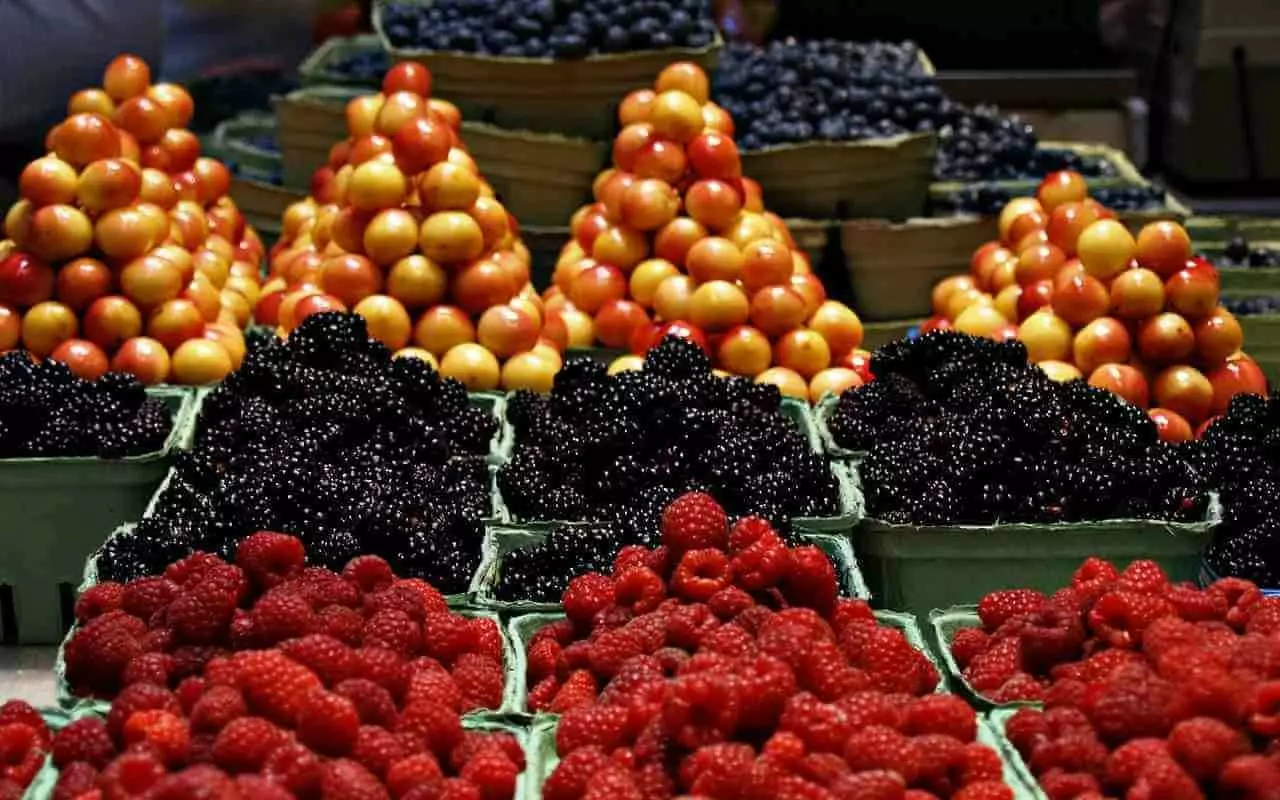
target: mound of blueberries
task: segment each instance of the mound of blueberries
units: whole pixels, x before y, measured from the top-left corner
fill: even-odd
[[[362,49],[343,54],[332,63],[326,66],[326,71],[372,86],[379,86],[385,74],[392,65],[389,54],[380,48]]]
[[[1250,316],[1280,312],[1280,295],[1271,295],[1267,296],[1235,298],[1229,297],[1222,297],[1220,301],[1227,310],[1238,316]]]
[[[1218,266],[1232,268],[1244,267],[1249,268],[1270,268],[1280,266],[1280,251],[1264,246],[1254,246],[1244,236],[1235,236],[1228,240],[1220,256],[1213,259]]]
[[[930,196],[930,216],[945,216],[957,214],[976,214],[986,216],[997,216],[1005,205],[1021,192],[997,186],[980,185],[968,187],[944,194]],[[1155,184],[1145,186],[1095,189],[1090,192],[1093,198],[1109,208],[1119,211],[1134,211],[1164,207],[1165,189]]]
[[[431,3],[391,3],[381,9],[383,31],[395,47],[511,57],[573,59],[595,54],[671,48],[702,48],[711,44],[717,33],[709,0],[511,0],[437,0]]]

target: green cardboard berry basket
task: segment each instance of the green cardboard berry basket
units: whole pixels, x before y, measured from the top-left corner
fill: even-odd
[[[813,409],[812,415],[813,423],[823,450],[832,459],[858,463],[866,456],[866,451],[852,450],[841,446],[837,444],[830,430],[829,421],[838,408],[840,400],[839,396],[829,393],[824,395]]]
[[[1242,236],[1251,241],[1256,240],[1280,241],[1280,218],[1270,217],[1216,217],[1196,215],[1188,218],[1184,224],[1193,241],[1197,243],[1208,244],[1212,243],[1223,244],[1235,236]]]
[[[508,683],[508,690],[515,688],[511,695],[513,706],[504,705],[503,711],[509,715],[531,716],[527,706],[528,688],[527,677],[525,673],[527,648],[534,635],[542,628],[565,618],[563,613],[546,612],[520,615],[511,618],[508,624],[509,639],[513,644],[518,663],[518,672]],[[949,687],[945,670],[939,665],[935,656],[929,647],[914,615],[890,611],[876,610],[875,615],[879,624],[901,630],[907,641],[933,663],[940,677],[936,693],[948,693]],[[538,720],[557,716],[544,712],[532,713],[536,725]]]
[[[101,543],[104,532],[139,516],[164,476],[175,453],[190,446],[193,436],[192,393],[189,389],[148,389],[148,395],[163,400],[172,414],[173,426],[162,448],[156,452],[113,460],[85,457],[0,459],[0,502],[7,533],[0,537],[0,583],[12,588],[16,640],[22,644],[52,644],[59,641],[66,629],[61,611],[61,585],[74,585],[80,578],[85,556]]]
[[[1270,296],[1280,293],[1280,267],[1218,266],[1221,290],[1224,294],[1234,297]],[[1202,252],[1211,259],[1217,261],[1223,254],[1225,243],[1199,244],[1196,249]],[[1269,248],[1273,250],[1280,250],[1280,240],[1250,240],[1250,244]]]
[[[1023,789],[1023,796],[1029,800],[1050,800],[1041,788],[1034,774],[1017,749],[1008,739],[1005,733],[1005,727],[1008,721],[1020,709],[1002,708],[990,712],[987,716],[987,720],[996,742],[997,749],[1006,765],[1012,772]]]
[[[22,796],[23,800],[51,800],[58,778],[58,771],[52,763],[52,755],[46,755],[43,765]],[[51,731],[55,733],[75,720],[88,716],[95,716],[94,712],[84,709],[69,711],[61,709],[47,709],[40,712]]]
[[[283,163],[281,153],[277,150],[267,150],[251,142],[253,138],[260,135],[275,135],[276,125],[273,116],[260,112],[249,112],[223,122],[215,129],[210,148],[213,154],[227,162],[235,175],[240,178],[269,184],[279,179]]]
[[[336,67],[343,61],[360,53],[382,51],[381,41],[373,33],[347,37],[332,37],[327,39],[308,55],[298,68],[298,74],[301,85],[305,87],[320,86],[345,86],[375,90],[381,86],[381,79],[367,79],[347,74]]]
[[[865,519],[854,533],[854,547],[870,588],[878,604],[926,615],[934,609],[977,600],[990,591],[1017,587],[1033,588],[1049,593],[1068,583],[1077,566],[1088,556],[1100,556],[1120,566],[1144,557],[1158,562],[1174,581],[1195,580],[1203,547],[1209,542],[1222,512],[1216,496],[1212,495],[1205,521],[1186,523],[1149,520],[1114,520],[1052,524],[1025,524],[918,526]]]
[[[542,542],[550,531],[512,527],[490,527],[483,559],[471,587],[471,596],[478,607],[509,615],[558,612],[562,609],[559,603],[525,600],[505,601],[498,598],[496,593],[505,557],[510,553]],[[846,537],[809,533],[800,533],[804,543],[818,546],[829,556],[835,568],[842,595],[867,600],[871,598],[860,572],[851,545]]]
[[[1084,178],[1090,189],[1126,188],[1148,185],[1147,180],[1122,150],[1105,144],[1067,141],[1041,141],[1037,149],[1041,151],[1066,151],[1085,157],[1095,157],[1109,166],[1109,174]],[[937,193],[950,193],[975,186],[985,186],[1003,189],[1011,192],[1033,195],[1044,179],[1037,177],[972,182],[956,181],[940,181],[932,184],[931,191]]]
[[[944,609],[931,610],[928,618],[932,643],[939,660],[945,669],[952,686],[976,708],[983,710],[998,708],[1014,709],[1025,706],[1038,707],[1040,703],[1031,701],[999,702],[993,701],[971,685],[965,678],[951,651],[951,645],[956,634],[962,629],[982,627],[976,605],[959,605]]]

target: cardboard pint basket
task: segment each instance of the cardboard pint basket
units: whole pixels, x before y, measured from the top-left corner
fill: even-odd
[[[650,86],[660,71],[674,61],[691,61],[709,72],[715,68],[723,43],[719,38],[703,48],[674,48],[593,55],[573,60],[497,56],[401,48],[392,43],[384,25],[384,16],[390,0],[375,0],[372,23],[393,61],[414,61],[426,65],[433,75],[433,93],[456,104],[466,117],[487,120],[506,128],[546,131],[603,140],[615,131],[614,109],[630,91]],[[433,0],[395,0],[395,4],[429,6]]]
[[[1041,141],[1037,149],[1041,151],[1066,151],[1085,157],[1096,158],[1105,164],[1103,175],[1084,178],[1090,190],[1143,186],[1149,183],[1123,151],[1105,144],[1063,141]],[[935,188],[947,191],[955,191],[976,185],[996,187],[1018,194],[1033,196],[1043,180],[1043,176],[1023,178],[982,181],[971,183],[960,181],[941,181],[934,184]]]
[[[307,187],[313,172],[326,163],[332,146],[348,138],[346,115],[346,104],[354,97],[371,92],[367,89],[320,86],[300,89],[274,99],[277,129],[276,134],[282,157],[284,183],[288,186]]]
[[[929,635],[933,646],[945,670],[953,690],[962,695],[977,709],[1005,708],[1016,708],[1024,706],[1037,706],[1041,704],[1028,701],[998,702],[986,696],[969,684],[952,654],[951,645],[958,632],[965,629],[982,627],[976,605],[960,605],[945,609],[935,609],[929,613]]]
[[[344,64],[352,59],[365,54],[380,56],[387,60],[379,38],[371,33],[349,37],[331,37],[314,50],[299,66],[298,73],[301,84],[305,87],[320,86],[348,86],[376,90],[381,86],[381,75],[374,77],[353,74],[343,68]]]

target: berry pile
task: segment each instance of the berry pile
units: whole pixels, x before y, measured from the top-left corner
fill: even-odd
[[[725,511],[704,494],[688,494],[673,502],[663,515],[659,548],[629,547],[615,561],[612,577],[590,572],[575,579],[562,597],[567,619],[542,628],[529,641],[530,708],[561,713],[555,739],[560,762],[542,788],[546,800],[592,797],[604,785],[621,797],[668,797],[682,793],[710,797],[901,797],[908,786],[942,797],[1010,799],[995,752],[976,742],[976,714],[957,697],[931,694],[939,679],[927,657],[913,649],[900,631],[878,625],[866,602],[837,597],[836,576],[825,556],[814,547],[788,548],[766,521],[749,517],[730,526]]]
[[[392,357],[383,345],[369,338],[361,316],[327,312],[306,319],[285,342],[273,341],[256,347],[240,370],[204,399],[196,448],[181,457],[151,516],[141,521],[131,536],[115,537],[99,553],[100,574],[111,581],[158,574],[165,565],[197,549],[230,557],[241,538],[259,530],[278,530],[302,536],[314,563],[337,570],[357,554],[376,554],[389,560],[402,574],[425,578],[449,593],[464,591],[478,565],[483,534],[480,519],[490,511],[487,455],[498,422],[488,412],[472,407],[461,383],[441,379],[423,360]]]
[[[398,579],[387,562],[375,556],[358,556],[339,573],[305,564],[306,552],[300,539],[279,533],[261,532],[242,540],[232,565],[208,553],[196,553],[170,565],[163,573],[126,583],[102,582],[83,592],[75,606],[78,625],[65,645],[66,677],[76,695],[119,699],[135,685],[156,685],[181,692],[194,676],[200,686],[221,684],[215,675],[234,654],[253,656],[253,652],[272,647],[318,674],[328,685],[365,677],[385,686],[396,698],[420,684],[435,700],[459,713],[500,706],[504,683],[502,637],[492,619],[463,617],[448,610],[442,593],[421,579]],[[288,702],[297,703],[304,692],[293,692]]]
[[[573,577],[584,572],[603,572],[608,570],[618,552],[624,547],[635,545],[653,546],[653,536],[641,537],[629,526],[625,527],[615,522],[592,523],[554,526],[541,542],[509,552],[503,556],[500,576],[495,589],[496,598],[505,601],[525,600],[552,603],[557,602]]]
[[[1236,298],[1230,297],[1223,297],[1220,302],[1229,312],[1237,316],[1250,316],[1275,313],[1280,311],[1280,295],[1269,295],[1265,296],[1248,296]]]
[[[1104,159],[1069,150],[1041,149],[1033,128],[1015,116],[1003,116],[996,107],[988,106],[968,107],[958,104],[945,105],[945,124],[939,128],[938,150],[934,172],[936,179],[973,182],[1014,179],[1039,178],[1056,170],[1071,169],[1090,177],[1114,174],[1114,166]]]
[[[826,459],[814,453],[800,429],[781,412],[781,396],[776,386],[714,375],[705,352],[690,340],[669,336],[649,353],[643,370],[608,375],[603,364],[586,358],[570,359],[556,376],[550,396],[517,393],[508,404],[508,418],[517,433],[515,451],[498,475],[505,502],[519,520],[614,520],[637,527],[636,531],[652,530],[662,506],[686,491],[710,491],[734,516],[756,513],[778,523],[796,517],[833,516],[838,508],[836,480]]]
[[[1280,400],[1253,395],[1239,395],[1233,399],[1226,414],[1211,424],[1192,452],[1194,458],[1219,492],[1223,507],[1223,520],[1215,531],[1215,539],[1206,552],[1206,563],[1219,575],[1249,579],[1265,587],[1280,587],[1280,512],[1273,499],[1280,495]]]
[[[24,701],[11,700],[0,705],[0,796],[0,800],[20,800],[43,765],[51,745],[52,735],[46,723],[37,711]]]
[[[1045,710],[1021,709],[1006,722],[1006,734],[1037,778],[1046,796],[1056,799],[1110,797],[1145,798],[1265,798],[1280,784],[1280,767],[1273,760],[1278,732],[1275,710],[1277,661],[1280,651],[1280,599],[1264,599],[1255,584],[1239,579],[1223,579],[1202,590],[1186,584],[1170,584],[1154,563],[1137,561],[1121,572],[1105,562],[1092,558],[1079,569],[1070,585],[1048,598],[1030,590],[1009,590],[988,594],[978,606],[983,628],[960,631],[952,643],[952,653],[965,667],[965,678],[994,700],[1043,699]]]
[[[133,376],[121,373],[108,373],[91,382],[75,376],[66,364],[49,359],[36,364],[25,351],[13,351],[0,355],[0,458],[91,456],[117,458],[155,452],[162,448],[173,427],[172,417],[161,400],[147,397],[144,388]]]
[[[1017,195],[1016,191],[996,186],[981,185],[968,187],[943,195],[930,196],[930,215],[935,216],[944,216],[967,213],[989,216],[999,215],[1002,209]],[[1153,184],[1148,186],[1119,188],[1100,188],[1090,190],[1090,196],[1105,207],[1117,211],[1137,211],[1164,207],[1165,201],[1165,189]]]
[[[388,798],[480,797],[511,798],[525,757],[511,735],[463,732],[461,713],[500,705],[504,683],[502,638],[495,621],[451,614],[441,594],[422,580],[396,578],[386,561],[370,556],[357,557],[339,574],[306,565],[302,541],[278,533],[258,533],[241,543],[235,567],[207,554],[196,554],[170,566],[163,575],[124,584],[102,583],[83,593],[75,607],[80,625],[66,645],[67,677],[76,691],[113,698],[107,719],[84,718],[63,729],[52,743],[53,763],[61,770],[55,797],[79,797],[97,787],[105,797],[191,798],[219,787],[235,798],[231,785],[256,797]]]
[[[357,49],[344,55],[328,66],[327,70],[372,86],[380,85],[386,73],[393,66],[388,54],[379,47],[371,49]]]
[[[887,522],[925,524],[1043,522],[1139,518],[1193,521],[1203,518],[1207,503],[1204,479],[1174,447],[1159,441],[1154,423],[1143,412],[1111,393],[1078,380],[1059,384],[1027,360],[1025,345],[1015,340],[1001,342],[949,332],[937,332],[880,347],[871,360],[875,381],[844,393],[828,424],[834,440],[843,447],[870,452],[861,470],[869,515]]]
[[[440,0],[430,3],[391,3],[381,10],[383,27],[394,47],[529,58],[574,59],[596,54],[671,48],[701,48],[710,45],[717,34],[709,0],[652,0],[638,3],[621,0],[584,0],[568,3],[551,0],[520,0],[516,3],[493,0]]]

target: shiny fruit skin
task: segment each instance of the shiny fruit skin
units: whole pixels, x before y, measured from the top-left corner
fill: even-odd
[[[767,337],[757,329],[748,325],[739,325],[727,330],[717,343],[715,365],[733,374],[752,378],[769,368],[772,358],[771,346]]]
[[[85,380],[96,380],[109,370],[109,361],[105,352],[94,343],[83,339],[70,339],[61,343],[48,357],[52,360],[62,362],[68,366],[72,373]]]
[[[657,232],[654,240],[653,253],[655,257],[668,261],[677,266],[683,266],[689,252],[696,243],[706,238],[709,234],[705,226],[688,217],[678,217]]]
[[[407,181],[404,174],[396,165],[374,160],[362,164],[353,171],[347,190],[347,200],[355,209],[363,211],[377,211],[398,206],[403,200],[408,188]]]
[[[1032,313],[1023,320],[1019,328],[1018,338],[1023,342],[1027,349],[1029,362],[1036,363],[1044,361],[1064,361],[1070,356],[1072,345],[1072,333],[1070,325],[1048,308],[1043,308]]]
[[[118,275],[119,283],[123,294],[141,308],[150,309],[179,296],[183,288],[183,281],[181,271],[167,260],[155,255],[146,255],[129,262]]]
[[[168,128],[188,128],[194,113],[194,102],[187,90],[177,84],[169,83],[157,83],[150,86],[146,91],[147,96],[156,101],[166,112],[168,119]]]
[[[21,341],[22,323],[21,311],[11,306],[0,304],[0,352],[8,351],[17,347]]]
[[[447,125],[443,124],[437,119],[428,117],[411,119],[400,128],[392,139],[392,150],[397,164],[404,175],[415,175],[425,171],[446,160],[452,145],[452,137]]]
[[[687,60],[668,64],[659,74],[654,85],[656,92],[678,91],[689,95],[700,105],[706,104],[710,97],[710,85],[708,77],[700,66]]]
[[[741,160],[737,145],[731,137],[714,130],[704,130],[689,143],[687,150],[690,166],[699,177],[721,180],[739,178],[742,173]]]
[[[500,377],[501,387],[507,391],[526,390],[541,394],[550,393],[559,366],[556,361],[543,354],[532,352],[523,352],[512,356],[502,367]]]
[[[585,313],[595,315],[606,303],[624,298],[627,292],[628,282],[626,276],[616,267],[605,264],[597,264],[579,273],[573,280],[568,291],[568,297],[573,304]]]
[[[123,54],[114,58],[106,67],[103,74],[103,88],[112,99],[118,102],[142,95],[151,83],[151,71],[146,61],[136,55]]]
[[[167,301],[153,310],[147,318],[146,335],[160,342],[172,353],[186,340],[202,337],[205,325],[205,318],[200,309],[190,300],[179,298]]]
[[[808,317],[808,310],[804,298],[793,289],[787,286],[768,286],[758,291],[752,296],[749,311],[749,317],[752,324],[771,337],[776,337],[801,326]]]
[[[1088,376],[1088,383],[1095,387],[1109,390],[1131,404],[1144,409],[1149,406],[1149,389],[1147,380],[1142,371],[1128,364],[1109,363],[1101,365]]]
[[[169,352],[158,341],[145,337],[134,337],[123,342],[112,358],[110,364],[111,371],[127,373],[132,375],[145,385],[152,386],[163,383],[168,379],[171,368],[171,358]]]
[[[872,355],[868,350],[859,349],[850,352],[836,362],[834,366],[841,366],[849,368],[859,375],[864,384],[874,379],[874,375],[871,370],[871,359]]]
[[[1061,276],[1055,283],[1051,306],[1056,313],[1075,327],[1081,327],[1106,314],[1110,304],[1110,295],[1105,285],[1093,275]]]
[[[829,366],[831,362],[831,351],[825,339],[817,332],[802,328],[788,332],[780,337],[774,347],[774,362],[795,372],[807,381]]]
[[[827,298],[825,288],[822,282],[815,274],[793,274],[789,286],[798,293],[805,300],[806,318],[813,315]]]
[[[618,109],[618,123],[623,127],[636,123],[647,122],[651,116],[653,101],[657,93],[651,89],[638,89],[629,93],[623,100]]]
[[[703,330],[713,334],[718,333],[747,322],[749,315],[749,302],[742,289],[732,283],[722,280],[711,280],[697,287],[690,298],[689,307],[689,321]]]
[[[1147,224],[1139,231],[1136,241],[1135,257],[1139,265],[1150,269],[1164,278],[1169,278],[1184,268],[1192,253],[1192,243],[1185,229],[1179,223],[1168,221],[1158,221]]]
[[[486,308],[507,303],[519,290],[508,271],[492,259],[484,259],[470,264],[456,274],[451,289],[453,301],[464,310],[473,315],[480,315]]]
[[[789,248],[779,242],[767,239],[759,239],[746,244],[742,249],[743,262],[740,275],[744,287],[750,295],[767,286],[784,286],[788,284],[794,268],[792,254]]]
[[[385,288],[386,293],[399,300],[409,308],[422,308],[436,304],[444,298],[448,288],[449,278],[444,269],[434,262],[422,255],[414,254],[401,259],[393,264],[386,277]]]
[[[969,275],[953,275],[941,280],[933,287],[931,295],[932,308],[935,314],[944,315],[953,296],[964,291],[977,289],[976,279]]]
[[[70,116],[51,131],[49,138],[50,149],[62,160],[80,169],[97,160],[119,157],[120,153],[120,140],[116,129],[106,117],[91,113],[82,113]]]
[[[729,240],[719,237],[709,237],[697,243],[691,248],[685,259],[685,266],[690,276],[699,283],[717,280],[734,282],[741,276],[745,261],[742,252]]]
[[[34,306],[25,313],[22,324],[22,339],[24,347],[38,358],[46,357],[64,342],[75,337],[79,327],[75,314],[69,307],[55,301],[45,301]]]
[[[730,227],[737,218],[743,207],[743,200],[740,192],[729,183],[723,180],[705,179],[696,182],[689,187],[684,198],[686,213],[700,224],[713,231],[723,231]]]
[[[864,332],[862,324],[856,313],[844,304],[833,300],[827,300],[822,303],[807,322],[807,327],[818,332],[827,341],[834,359],[839,359],[860,346],[863,340]]]
[[[359,255],[348,254],[331,258],[323,263],[320,275],[320,286],[324,292],[332,295],[349,307],[353,307],[364,298],[380,292],[382,287],[382,273],[369,259]]]
[[[341,301],[331,295],[323,293],[311,293],[301,297],[294,302],[291,318],[291,327],[296,327],[309,317],[316,314],[331,312],[345,312],[349,310]]]
[[[1018,283],[1025,286],[1041,280],[1053,280],[1067,259],[1066,254],[1059,248],[1051,244],[1040,244],[1025,250],[1017,256],[1018,261],[1015,270],[1015,276]]]
[[[507,359],[519,353],[531,350],[537,343],[540,332],[540,326],[536,320],[524,311],[508,306],[495,306],[488,309],[481,315],[477,324],[477,341],[500,359]]]
[[[381,294],[376,294],[366,297],[356,304],[352,311],[365,319],[371,337],[383,343],[391,351],[399,350],[408,344],[413,327],[412,320],[402,304],[394,298]]]
[[[1167,281],[1164,288],[1170,309],[1190,319],[1197,319],[1212,313],[1217,306],[1219,297],[1219,276],[1215,267],[1206,265],[1189,267],[1176,271]]]
[[[1158,407],[1149,409],[1148,416],[1155,425],[1159,438],[1166,443],[1175,444],[1190,441],[1193,437],[1192,427],[1186,418],[1172,410]]]
[[[15,251],[0,261],[0,303],[21,307],[28,307],[50,299],[53,294],[56,279],[54,271],[47,263],[25,252]]]
[[[470,170],[448,162],[444,162],[435,165],[417,179],[417,186],[421,203],[428,211],[444,211],[449,210],[464,211],[471,208],[480,196],[481,183],[479,177]]]
[[[640,263],[632,271],[629,277],[629,296],[644,308],[652,308],[657,288],[663,280],[669,277],[680,274],[678,268],[670,262],[660,258],[653,258]]]
[[[705,333],[696,326],[688,322],[680,320],[667,322],[660,326],[655,333],[654,341],[655,345],[668,336],[675,336],[687,339],[698,345],[709,357],[712,353],[708,339]]]
[[[595,314],[594,324],[596,337],[604,346],[619,349],[625,349],[629,346],[632,336],[637,329],[650,324],[649,316],[641,305],[631,300],[620,298],[605,303]]]
[[[1211,370],[1207,376],[1213,388],[1213,399],[1209,413],[1214,416],[1225,414],[1230,401],[1236,394],[1247,393],[1266,396],[1268,388],[1267,378],[1252,358],[1242,354],[1237,354],[1232,356],[1224,363]]]
[[[1174,365],[1160,372],[1152,382],[1152,397],[1156,406],[1168,409],[1180,415],[1190,423],[1196,424],[1208,416],[1214,397],[1214,388],[1209,380],[1199,371],[1192,367],[1184,365]]]
[[[1083,201],[1087,197],[1088,191],[1087,184],[1083,176],[1073,170],[1060,170],[1046,175],[1037,189],[1036,198],[1046,211],[1051,212],[1057,207],[1066,203]]]
[[[829,394],[838,397],[847,390],[860,387],[863,383],[861,376],[855,371],[847,367],[833,366],[817,374],[809,382],[809,400],[811,404],[816,404],[825,396]]]
[[[998,216],[997,225],[1000,239],[1006,243],[1010,243],[1009,231],[1014,221],[1026,214],[1033,213],[1044,214],[1044,209],[1037,200],[1031,197],[1019,197],[1011,200],[1005,205]]]
[[[766,370],[755,377],[755,382],[759,384],[771,384],[777,386],[783,396],[805,401],[809,399],[809,389],[805,378],[793,370],[785,367],[775,366]]]
[[[1194,332],[1187,320],[1177,314],[1170,312],[1164,312],[1140,323],[1137,338],[1138,352],[1144,361],[1154,364],[1171,364],[1181,362],[1188,358],[1194,350],[1195,344]]]
[[[168,116],[161,105],[147,96],[138,96],[129,99],[118,105],[111,119],[116,127],[129,133],[142,145],[148,145],[160,141],[167,129]]]
[[[37,207],[55,204],[67,204],[74,201],[78,174],[73,166],[53,155],[49,155],[32,161],[24,168],[19,176],[19,194]]]
[[[703,130],[705,125],[702,115],[701,102],[685,92],[678,90],[658,91],[654,99],[650,114],[649,122],[654,126],[655,133],[664,139],[683,144],[691,140]]]
[[[138,198],[142,188],[142,172],[135,166],[120,159],[107,159],[92,163],[83,170],[78,179],[75,195],[81,207],[93,213],[101,213],[130,205]]]
[[[1024,288],[1016,284],[1004,288],[997,293],[994,302],[995,307],[1005,319],[1010,320],[1012,324],[1023,317],[1019,312],[1019,304]]]
[[[218,382],[232,372],[233,368],[232,362],[227,350],[217,343],[203,338],[197,338],[183,342],[171,356],[171,371],[173,382],[184,385],[204,385]]]
[[[1127,362],[1131,354],[1132,341],[1128,329],[1121,323],[1112,317],[1102,317],[1087,324],[1076,333],[1073,344],[1073,361],[1083,374],[1090,375],[1100,366],[1111,363],[1121,364]]]
[[[962,333],[994,339],[998,339],[997,334],[1002,331],[1010,322],[992,305],[979,303],[970,306],[960,313],[954,321],[955,329]]]
[[[971,261],[970,273],[978,287],[986,291],[993,291],[993,279],[1000,264],[1007,261],[1017,262],[1019,256],[996,241],[992,241],[981,247],[976,251]],[[1016,266],[1013,274],[1016,275]]]
[[[388,209],[377,213],[364,229],[362,239],[363,251],[373,263],[382,266],[390,265],[411,255],[417,249],[419,234],[419,224],[411,213],[403,209]]]
[[[666,140],[654,138],[635,153],[632,172],[639,178],[654,178],[663,180],[674,185],[684,176],[687,170],[687,157],[683,148],[678,144]]]
[[[157,226],[136,207],[127,207],[110,211],[99,217],[94,227],[94,236],[97,247],[115,264],[124,264],[143,256],[160,243],[162,234],[158,231]]]
[[[1040,362],[1037,365],[1050,379],[1056,382],[1063,383],[1082,378],[1082,373],[1073,365],[1065,362],[1049,360]]]
[[[601,232],[592,243],[591,257],[600,263],[613,266],[628,274],[638,264],[649,257],[647,237],[641,232],[620,225],[610,227]]]
[[[1054,208],[1050,215],[1046,230],[1049,242],[1063,250],[1070,257],[1077,256],[1077,243],[1083,231],[1101,218],[1093,206],[1082,202],[1068,202]]]
[[[1211,314],[1197,321],[1193,326],[1196,342],[1196,353],[1206,365],[1217,365],[1239,350],[1243,345],[1243,331],[1237,319],[1226,309],[1219,307]]]
[[[440,373],[443,377],[456,379],[463,383],[469,391],[488,391],[498,388],[501,372],[497,357],[487,349],[478,344],[465,343],[456,345],[448,351],[440,361]]]
[[[652,231],[661,229],[674,220],[680,208],[680,197],[674,188],[664,182],[653,179],[642,179],[631,184],[623,190],[621,199],[620,220],[623,225],[641,231]]]
[[[385,74],[382,84],[382,93],[388,95],[400,91],[410,92],[424,98],[430,98],[432,83],[432,76],[430,70],[424,65],[409,61],[401,61],[392,66]]]
[[[475,341],[476,335],[475,327],[467,313],[455,306],[437,305],[423,312],[415,324],[413,338],[415,344],[439,358],[456,345]]]
[[[74,206],[63,204],[55,204],[37,209],[32,216],[29,238],[25,246],[33,254],[49,263],[61,262],[86,253],[93,243],[93,224],[85,213]]]
[[[1110,289],[1113,314],[1125,319],[1143,319],[1157,314],[1164,309],[1166,293],[1164,284],[1159,275],[1148,269],[1139,267],[1123,271],[1113,279]]]
[[[421,253],[434,261],[443,265],[459,264],[474,260],[482,255],[484,244],[484,235],[478,223],[469,215],[460,211],[444,211],[431,214],[420,226],[419,246]]]
[[[83,317],[83,336],[109,352],[113,351],[125,341],[142,334],[143,324],[142,315],[137,307],[126,298],[118,295],[107,295],[96,300],[90,304]]]
[[[1078,257],[1088,273],[1099,280],[1108,281],[1129,267],[1136,248],[1136,243],[1132,235],[1120,222],[1113,220],[1100,220],[1091,225],[1082,232],[1076,246]]]

